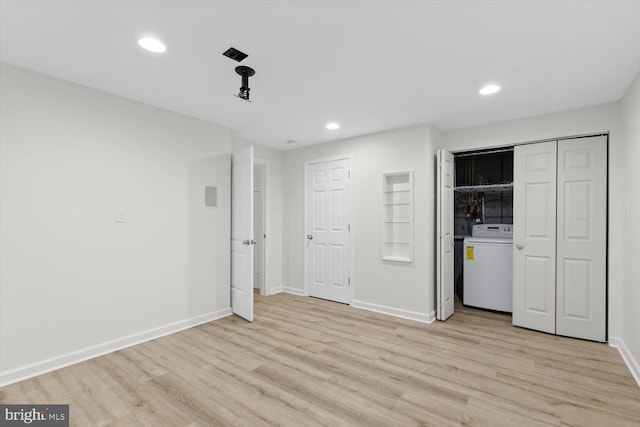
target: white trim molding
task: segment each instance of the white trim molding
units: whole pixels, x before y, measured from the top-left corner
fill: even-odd
[[[282,292],[300,296],[305,296],[305,291],[301,289],[297,288],[289,287],[285,286],[282,288]]]
[[[126,348],[171,334],[232,315],[231,307],[169,324],[109,341],[71,352],[52,358],[14,369],[0,373],[0,387],[14,383],[75,364]]]
[[[292,287],[282,286],[281,287],[277,287],[269,289],[269,293],[268,294],[269,296],[281,293],[286,293],[295,295],[300,296],[306,296],[304,290],[302,289]]]
[[[435,322],[435,310],[427,314],[407,310],[399,309],[382,305],[374,304],[361,301],[353,301],[351,306],[355,308],[362,309],[396,317],[420,322],[429,324]]]
[[[609,337],[609,345],[617,349],[631,373],[633,377],[640,388],[640,362],[636,360],[624,342],[621,338],[613,337]]]

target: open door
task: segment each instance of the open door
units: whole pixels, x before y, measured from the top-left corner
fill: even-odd
[[[438,166],[437,171],[437,224],[436,228],[437,242],[437,302],[437,320],[445,320],[453,314],[454,310],[454,245],[453,212],[454,207],[453,188],[454,184],[453,173],[453,155],[445,150],[438,150],[437,155]]]
[[[253,234],[253,147],[248,147],[232,155],[231,186],[231,306],[233,312],[249,321],[253,321],[253,246],[255,242]]]

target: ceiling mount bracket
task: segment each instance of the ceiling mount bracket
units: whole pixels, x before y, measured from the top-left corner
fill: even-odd
[[[247,66],[239,66],[235,68],[236,73],[240,75],[242,79],[240,90],[239,94],[237,96],[243,100],[250,101],[249,94],[250,89],[248,81],[250,76],[255,75],[255,70]]]
[[[245,59],[248,55],[232,47],[228,48],[223,54],[225,56],[238,62],[240,62]]]

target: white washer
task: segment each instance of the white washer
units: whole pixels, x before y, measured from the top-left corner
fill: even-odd
[[[512,312],[513,277],[513,224],[480,224],[473,227],[471,237],[464,238],[463,291],[463,304],[475,307],[507,312]]]

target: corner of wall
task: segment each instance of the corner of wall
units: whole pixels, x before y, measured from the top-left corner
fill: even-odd
[[[432,311],[427,314],[406,310],[396,308],[383,305],[354,300],[351,305],[352,307],[400,318],[430,324],[435,321],[435,311]]]
[[[640,362],[637,360],[635,358],[626,345],[624,341],[620,338],[614,337],[609,337],[609,345],[617,349],[630,371],[632,375],[639,387],[640,387]]]
[[[640,238],[640,229],[637,225],[637,217],[640,212],[640,202],[637,197],[629,197],[636,192],[635,186],[640,179],[640,170],[637,166],[637,160],[640,156],[640,85],[640,72],[629,87],[620,103],[620,137],[616,167],[618,179],[617,184],[617,209],[619,222],[614,225],[618,240],[615,245],[616,268],[615,275],[615,286],[619,293],[616,303],[620,331],[615,331],[617,338],[611,340],[613,346],[617,347],[640,387],[640,313],[636,304],[640,299],[640,289],[637,285],[640,277],[638,270],[634,264],[640,255],[637,242]]]
[[[301,296],[305,296],[305,293],[303,289],[296,288],[287,286],[283,286],[283,292],[295,295]]]

